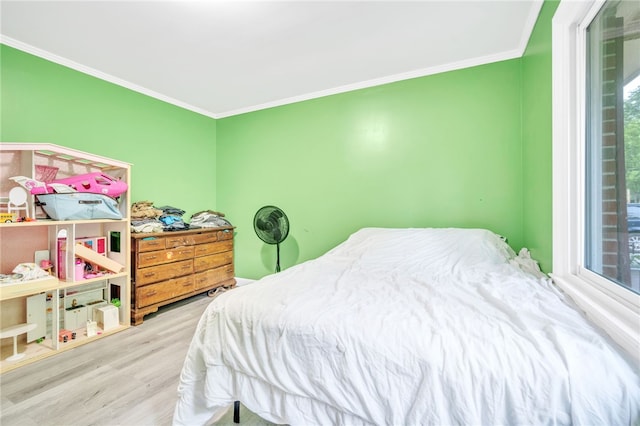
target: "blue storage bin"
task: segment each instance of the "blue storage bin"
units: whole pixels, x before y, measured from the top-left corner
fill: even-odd
[[[39,204],[48,216],[55,220],[75,220],[98,219],[122,219],[122,215],[118,208],[118,202],[114,198],[101,194],[81,192],[75,193],[47,194],[36,195]]]

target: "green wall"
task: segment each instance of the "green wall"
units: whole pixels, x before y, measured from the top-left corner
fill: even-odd
[[[551,22],[559,1],[545,1],[537,22],[522,59],[523,81],[522,101],[523,105],[522,132],[523,154],[523,238],[534,259],[538,260],[543,271],[551,271],[552,265],[552,66],[551,61],[552,51]]]
[[[524,57],[380,86],[216,120],[180,108],[47,61],[0,44],[1,141],[50,142],[133,163],[132,201],[150,200],[159,205],[169,204],[187,210],[186,218],[203,208],[224,211],[236,228],[236,275],[255,279],[274,271],[275,247],[262,243],[253,232],[253,215],[262,205],[273,204],[283,208],[291,220],[291,234],[282,246],[282,268],[319,256],[362,226],[436,226],[485,227],[507,236],[514,250],[526,245],[547,272],[551,266],[551,18],[558,2],[545,2]]]
[[[216,120],[172,105],[42,59],[4,45],[0,45],[1,71],[1,115],[0,140],[10,142],[43,142],[52,143],[132,163],[131,202],[146,200],[154,201],[157,206],[170,205],[186,210],[185,218],[198,211],[215,208],[216,194]]]
[[[405,227],[485,227],[507,236],[515,248],[522,246],[522,218],[521,71],[519,59],[429,76],[222,119],[218,123],[218,207],[227,214],[237,228],[236,270],[239,276],[254,278],[274,271],[275,247],[262,243],[253,232],[253,215],[261,205],[272,204],[282,208],[291,220],[291,233],[281,247],[281,264],[283,268],[317,256],[343,240],[352,232],[364,226]]]

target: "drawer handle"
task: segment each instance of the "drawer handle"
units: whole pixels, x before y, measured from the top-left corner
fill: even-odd
[[[187,287],[191,285],[191,283],[183,283],[183,287]]]
[[[155,291],[150,291],[146,293],[146,296],[152,296],[157,294],[158,293],[154,290]]]
[[[152,260],[152,259],[156,259],[157,257],[157,255],[155,255],[147,257],[147,259]]]
[[[146,273],[143,275],[146,279],[147,278],[155,276],[155,273]]]

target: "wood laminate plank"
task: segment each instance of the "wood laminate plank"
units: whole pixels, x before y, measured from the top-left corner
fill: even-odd
[[[180,371],[199,318],[212,299],[203,294],[160,308],[157,313],[149,314],[143,323],[107,337],[5,373],[0,378],[0,424],[4,426],[55,426],[98,425],[113,426],[170,425],[177,397],[177,388]],[[272,425],[241,406],[241,425]],[[233,409],[229,411],[217,424],[232,426]]]

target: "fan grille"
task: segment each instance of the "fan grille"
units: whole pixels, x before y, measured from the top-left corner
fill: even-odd
[[[289,228],[289,222],[287,216],[280,208],[273,206],[264,206],[257,211],[254,217],[254,228],[256,233],[261,240],[268,244],[278,244],[283,241],[288,236]]]

